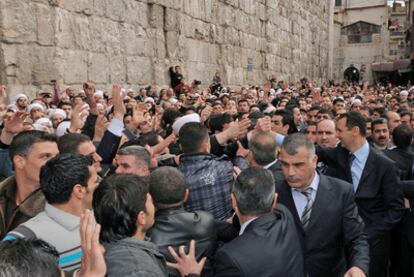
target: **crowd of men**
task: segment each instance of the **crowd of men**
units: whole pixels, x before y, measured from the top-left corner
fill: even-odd
[[[237,88],[225,87],[218,71],[209,87],[202,87],[198,80],[187,85],[180,66],[170,68],[171,86],[159,89],[155,84],[135,91],[114,84],[109,92],[97,90],[93,81],[86,82],[80,91],[68,86],[62,91],[54,81],[52,92],[42,90],[32,99],[24,93],[8,98],[5,87],[0,87],[0,179],[0,276],[76,276],[80,277],[111,276],[187,276],[374,277],[414,277],[414,143],[414,88],[332,82],[316,87],[307,78],[291,84],[273,79],[263,85]]]

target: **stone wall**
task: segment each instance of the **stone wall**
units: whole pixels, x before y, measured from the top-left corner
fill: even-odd
[[[1,39],[0,50],[1,82],[7,85],[12,94],[25,91],[32,94],[37,88],[47,87],[51,79],[57,79],[59,84],[79,87],[87,78],[95,81],[103,88],[114,82],[119,82],[131,87],[153,83],[161,85],[169,84],[167,69],[172,64],[182,64],[187,81],[198,79],[208,85],[215,71],[221,70],[225,84],[237,86],[262,82],[273,74],[279,79],[294,80],[304,76],[317,80],[327,78],[328,60],[328,32],[330,1],[324,0],[111,0],[0,0],[0,25]]]

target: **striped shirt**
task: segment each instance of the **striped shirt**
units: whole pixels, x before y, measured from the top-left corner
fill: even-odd
[[[13,240],[18,238],[33,239],[37,238],[45,241],[56,248],[59,253],[59,265],[63,270],[68,271],[74,270],[80,268],[82,253],[80,242],[80,235],[79,230],[80,222],[80,218],[72,214],[68,213],[56,208],[46,202],[45,210],[26,222],[20,225],[15,229],[7,234],[3,240]]]

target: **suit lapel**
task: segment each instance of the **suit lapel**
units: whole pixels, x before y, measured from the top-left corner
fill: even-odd
[[[294,218],[296,224],[299,224],[297,225],[302,226],[301,220],[298,214],[295,203],[294,202],[290,186],[288,185],[286,181],[284,181],[282,185],[283,188],[282,189],[281,193],[279,194],[279,198],[280,202],[284,204],[291,212]]]
[[[316,196],[314,203],[312,207],[311,215],[310,219],[309,224],[306,231],[307,232],[316,224],[320,216],[322,216],[328,207],[332,198],[331,197],[331,187],[328,182],[327,178],[324,175],[320,174],[320,179]]]
[[[346,181],[352,183],[352,177],[349,158],[349,153],[346,149],[341,147],[342,152],[341,154],[343,158],[338,161],[340,165],[339,167],[339,171],[340,169],[344,169],[345,173]]]
[[[375,164],[374,162],[375,158],[374,155],[375,155],[374,151],[371,146],[369,150],[369,154],[363,170],[361,176],[356,193],[356,196],[360,190],[361,184],[363,184],[365,179],[368,178],[368,177],[375,168]]]

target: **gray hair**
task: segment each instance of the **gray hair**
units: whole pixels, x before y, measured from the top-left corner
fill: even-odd
[[[151,158],[150,154],[144,147],[135,145],[131,145],[133,146],[129,146],[119,149],[117,153],[117,154],[123,156],[127,155],[134,156],[137,163],[142,163],[149,168],[150,168],[151,162]]]
[[[290,135],[289,135],[285,138],[281,147],[284,151],[286,151],[288,155],[293,155],[297,154],[298,150],[300,147],[304,147],[307,149],[308,153],[309,160],[313,159],[315,155],[315,148],[314,144],[305,134],[299,133],[295,133]]]
[[[259,133],[254,135],[249,142],[249,148],[256,163],[262,166],[266,165],[272,162],[276,159],[276,151],[277,145],[274,136],[268,133]]]
[[[259,216],[269,212],[272,210],[273,206],[275,190],[275,184],[273,174],[267,169],[256,167],[251,167],[242,171],[236,180],[233,187],[233,191],[240,213],[244,215]]]

